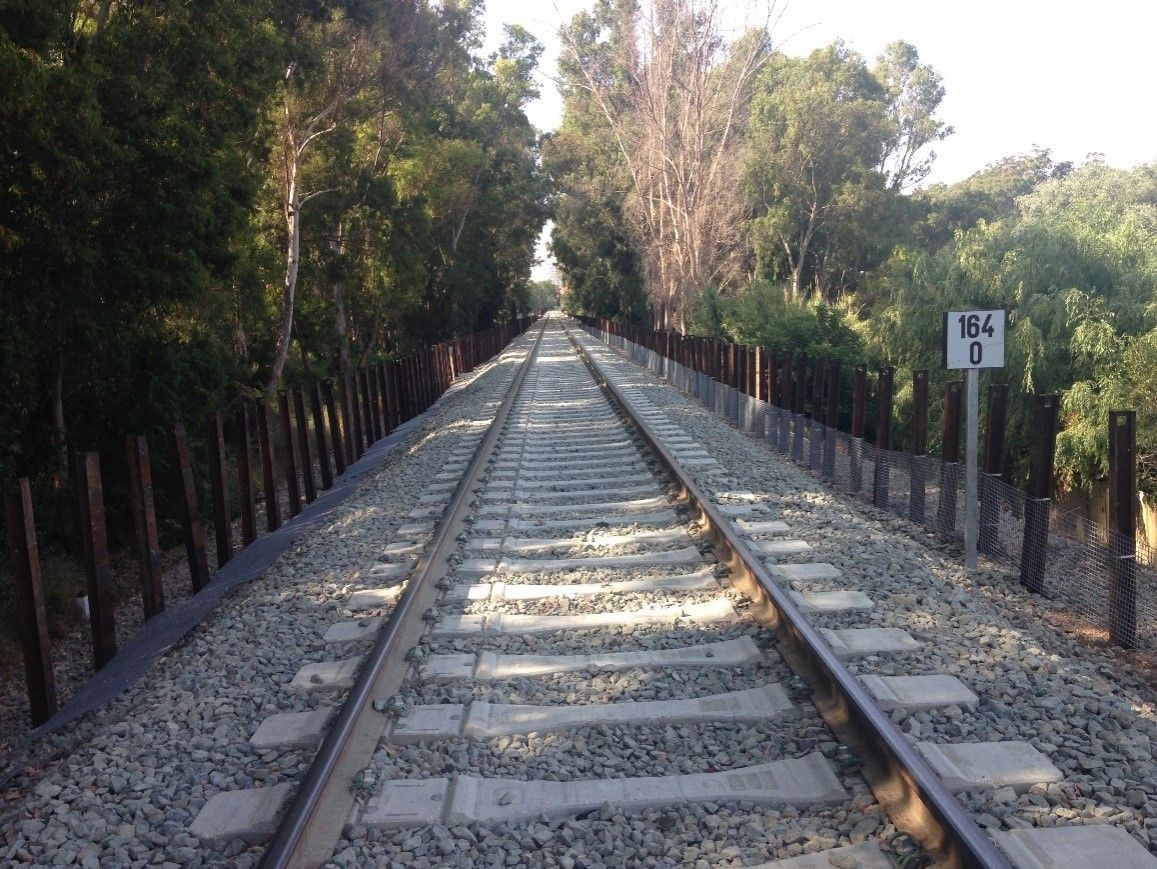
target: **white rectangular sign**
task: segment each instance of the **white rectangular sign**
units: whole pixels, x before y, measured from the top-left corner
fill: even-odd
[[[950,370],[976,368],[1002,368],[1005,363],[1005,330],[1006,312],[1002,310],[982,310],[978,311],[950,311],[945,314],[943,352],[945,368]]]

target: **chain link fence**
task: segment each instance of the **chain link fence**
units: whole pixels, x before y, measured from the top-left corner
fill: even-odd
[[[1157,550],[1139,541],[1130,541],[1073,511],[1057,512],[1047,498],[1033,498],[996,476],[979,473],[979,551],[992,562],[1019,575],[1021,584],[1083,619],[1121,645],[1152,651],[1157,650]],[[945,539],[964,543],[964,464],[892,450],[879,450],[873,445],[797,413],[754,398],[624,338],[587,326],[588,332],[698,399],[747,434],[765,440],[770,448],[812,472],[830,486],[915,523]]]

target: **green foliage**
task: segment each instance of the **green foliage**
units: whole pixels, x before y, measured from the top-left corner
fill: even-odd
[[[540,313],[559,308],[560,303],[560,288],[554,280],[547,279],[530,282],[527,286],[525,311]]]
[[[846,307],[815,300],[809,303],[784,302],[782,287],[768,282],[757,282],[733,298],[723,299],[711,289],[700,298],[691,323],[691,331],[696,334],[724,337],[752,346],[761,346],[773,351],[783,350],[800,351],[826,359],[839,359],[848,368],[866,360],[864,344],[855,327],[854,317]]]
[[[1011,386],[1008,450],[1014,481],[1025,479],[1032,393],[1060,392],[1064,394],[1065,430],[1058,439],[1057,474],[1065,485],[1084,485],[1104,475],[1107,446],[1106,425],[1108,409],[1134,407],[1140,411],[1141,473],[1143,479],[1152,480],[1152,369],[1146,374],[1151,332],[1157,320],[1157,173],[1152,166],[1130,171],[1115,170],[1094,161],[1079,168],[1056,171],[1044,154],[1008,159],[954,187],[935,192],[958,223],[952,241],[934,249],[901,248],[869,278],[857,301],[869,307],[865,331],[872,354],[898,365],[898,381],[918,368],[928,368],[936,386],[951,377],[939,365],[941,317],[946,309],[1005,308],[1009,313],[1006,368],[982,374],[982,383],[1006,378]],[[965,227],[976,214],[999,214],[991,223],[982,217]]]
[[[1092,324],[1086,321],[1074,331],[1073,348],[1081,362],[1089,368],[1090,378],[1076,381],[1065,393],[1062,407],[1065,426],[1057,441],[1057,469],[1061,483],[1072,488],[1087,487],[1091,481],[1107,476],[1107,423],[1110,410],[1133,409],[1137,411],[1137,439],[1138,485],[1142,491],[1153,492],[1157,486],[1157,405],[1153,400],[1154,374],[1157,370],[1157,329],[1135,336],[1118,335],[1105,320]]]
[[[376,4],[345,0],[200,0],[194,3],[0,0],[0,349],[0,446],[0,475],[29,475],[36,485],[38,522],[45,547],[74,552],[70,464],[75,450],[101,450],[113,545],[125,540],[124,435],[148,435],[162,525],[175,515],[169,433],[177,421],[187,425],[199,463],[204,413],[267,387],[283,342],[289,212],[287,154],[299,143],[296,214],[301,220],[299,285],[291,306],[289,378],[313,377],[484,326],[527,305],[535,242],[545,219],[546,183],[538,164],[538,137],[525,115],[542,46],[515,26],[495,57],[476,58],[482,31],[480,1]]]
[[[785,296],[795,299],[818,292],[831,300],[859,285],[861,276],[876,267],[906,235],[909,205],[899,192],[925,175],[935,154],[923,150],[950,132],[934,115],[944,91],[934,70],[921,64],[913,46],[894,42],[872,72],[860,56],[838,42],[801,59],[777,55],[768,66],[754,98],[748,136],[747,182],[752,211],[751,236],[759,277],[785,281]]]

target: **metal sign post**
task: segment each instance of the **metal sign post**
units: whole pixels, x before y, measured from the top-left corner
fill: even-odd
[[[983,310],[979,311],[950,311],[944,315],[943,342],[943,355],[945,368],[951,370],[964,370],[966,379],[965,486],[965,566],[970,569],[977,567],[978,526],[979,510],[977,501],[978,489],[977,455],[978,435],[979,369],[1004,367],[1006,311],[1001,310]]]
[[[965,566],[970,569],[977,567],[978,559],[978,519],[979,515],[977,499],[978,483],[978,405],[979,385],[978,368],[967,368],[965,372],[966,412],[965,445]]]

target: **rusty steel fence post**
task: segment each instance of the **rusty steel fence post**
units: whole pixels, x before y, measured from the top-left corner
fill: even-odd
[[[358,385],[358,391],[360,398],[360,403],[362,423],[363,445],[363,454],[377,439],[373,419],[370,388],[366,367],[355,369],[355,379]]]
[[[755,346],[752,370],[752,396],[758,401],[767,401],[766,388],[767,354],[766,349],[760,346]]]
[[[307,418],[302,387],[294,387],[293,394],[294,413],[297,426],[297,436],[306,504],[312,503],[316,498],[317,494],[313,471],[313,462],[309,443]]]
[[[835,460],[837,437],[839,429],[839,407],[841,372],[841,360],[832,358],[829,363],[825,380],[825,384],[827,395],[826,413],[824,419],[827,429],[825,441],[822,468],[822,476],[832,481],[835,477]]]
[[[793,419],[794,425],[792,444],[792,458],[797,462],[803,462],[804,422],[804,411],[806,399],[807,371],[808,358],[806,352],[800,351],[797,356],[796,371],[796,381],[794,387]]]
[[[330,449],[327,439],[324,410],[326,406],[323,402],[321,384],[315,381],[311,386],[309,394],[314,425],[314,434],[322,489],[327,490],[332,487],[333,477],[330,462]]]
[[[380,362],[375,367],[375,375],[379,397],[381,421],[383,436],[389,435],[392,431],[388,388],[386,363]]]
[[[242,548],[252,543],[256,538],[255,500],[251,464],[251,436],[248,403],[244,400],[234,416],[234,437],[239,493],[239,508],[241,516]]]
[[[156,517],[151,468],[147,441],[144,436],[129,435],[126,439],[126,460],[131,507],[137,552],[143,613],[146,619],[163,611],[165,607],[163,581],[162,559]]]
[[[880,370],[878,377],[877,394],[877,415],[874,472],[873,477],[873,505],[879,508],[888,509],[890,502],[890,458],[884,454],[891,451],[894,367],[886,366]]]
[[[1109,625],[1111,642],[1127,648],[1138,648],[1137,616],[1138,594],[1136,572],[1137,490],[1136,410],[1114,410],[1109,412],[1108,427],[1108,449],[1109,483],[1108,503],[1110,568],[1109,575]]]
[[[383,370],[387,401],[387,416],[388,428],[390,432],[396,430],[401,423],[401,408],[398,381],[398,369],[396,359],[385,363]]]
[[[94,669],[98,670],[114,658],[117,651],[114,603],[112,593],[112,576],[108,550],[106,520],[99,452],[92,451],[77,453],[77,484],[82,536],[86,563],[87,589],[93,653]]]
[[[415,392],[414,359],[411,353],[399,360],[399,368],[400,396],[402,403],[402,421],[407,421],[416,415],[415,407],[416,403]],[[481,347],[479,365],[484,361],[485,347]]]
[[[378,440],[379,436],[374,418],[371,386],[368,375],[368,370],[365,366],[356,370],[361,398],[362,420],[365,450]]]
[[[1051,503],[1050,499],[1059,406],[1059,395],[1049,394],[1035,396],[1032,436],[1030,447],[1030,478],[1025,500],[1024,531],[1020,569],[1020,583],[1034,593],[1043,593],[1047,552]]]
[[[791,350],[785,350],[782,354],[780,415],[779,451],[785,455],[789,454],[790,448],[793,377],[792,368],[794,356]]]
[[[345,453],[341,428],[342,422],[338,412],[332,380],[326,380],[321,385],[328,422],[328,433],[334,465],[335,475],[340,476],[345,470],[346,466]],[[332,481],[326,487],[332,486]]]
[[[220,412],[213,412],[206,415],[206,428],[209,462],[211,505],[214,526],[217,566],[219,570],[231,559],[233,552],[233,538],[232,519],[228,497],[226,458],[223,421]]]
[[[368,366],[363,370],[367,386],[369,414],[371,420],[372,442],[377,443],[384,435],[381,416],[380,399],[378,388],[377,371],[376,366]]]
[[[354,464],[361,455],[361,435],[360,414],[357,408],[356,397],[356,387],[351,387],[351,376],[347,373],[342,373],[338,379],[340,395],[339,399],[344,437],[343,444],[345,451],[346,468]]]
[[[809,468],[814,471],[820,469],[822,457],[822,445],[825,438],[824,427],[824,372],[826,361],[818,357],[814,361],[814,366],[812,389],[812,406],[809,445]]]
[[[984,440],[984,466],[979,479],[980,490],[979,494],[980,502],[978,540],[978,551],[990,556],[996,553],[999,538],[1000,510],[998,485],[1003,473],[1005,432],[1007,416],[1008,384],[994,384],[989,387]]]
[[[267,533],[278,529],[281,524],[281,518],[271,434],[270,415],[267,401],[260,400],[254,405],[258,423],[259,456],[261,464],[263,493],[267,524]]]
[[[284,390],[279,393],[278,404],[281,426],[283,449],[283,466],[287,487],[288,515],[290,519],[301,512],[301,496],[294,445],[293,424],[290,407],[289,390]]]
[[[13,581],[15,586],[31,722],[35,726],[45,723],[57,710],[58,701],[52,662],[52,650],[45,609],[42,577],[30,487],[27,478],[4,481],[5,523],[12,560]]]
[[[910,482],[909,509],[908,513],[910,521],[920,524],[924,523],[926,507],[926,465],[928,409],[928,370],[920,369],[913,373],[912,433],[913,437]]]
[[[951,381],[946,384],[943,401],[940,488],[938,498],[937,523],[941,534],[950,535],[955,531],[957,514],[957,495],[959,487],[959,455],[963,385],[963,381]]]
[[[851,431],[852,438],[849,449],[849,490],[859,493],[863,488],[863,466],[867,387],[867,366],[862,364],[856,367],[854,374]]]
[[[205,547],[204,530],[186,431],[182,424],[175,424],[171,436],[173,452],[177,462],[181,514],[187,558],[190,570],[190,581],[194,593],[200,591],[210,579]]]
[[[774,447],[778,447],[779,427],[779,375],[780,355],[779,351],[765,351],[767,363],[765,390],[765,398],[769,405],[766,438]]]

